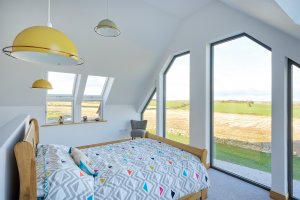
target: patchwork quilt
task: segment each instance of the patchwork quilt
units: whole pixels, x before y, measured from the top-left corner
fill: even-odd
[[[89,157],[93,160],[94,168],[98,173],[94,182],[94,194],[95,200],[102,199],[113,200],[111,199],[126,200],[157,199],[177,199],[184,196],[201,190],[209,187],[209,181],[207,171],[199,158],[187,152],[169,145],[155,140],[144,138],[103,146],[85,149],[81,150]]]
[[[163,200],[176,199],[209,187],[209,178],[206,170],[199,158],[187,152],[164,143],[155,140],[144,138],[113,144],[103,146],[84,149],[82,150],[92,161],[93,166],[98,175],[94,177],[87,174],[76,165],[69,154],[69,147],[58,145],[39,145],[37,149],[37,183],[38,199],[56,200],[61,199],[65,199],[100,200],[104,199],[111,200],[120,200],[163,199]]]

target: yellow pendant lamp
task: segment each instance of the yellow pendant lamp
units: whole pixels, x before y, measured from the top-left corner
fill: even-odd
[[[56,29],[52,28],[52,25],[50,21],[50,0],[48,0],[48,22],[47,26],[35,26],[27,28],[18,34],[13,41],[13,45],[3,48],[3,52],[8,55],[12,57],[26,61],[37,63],[43,63],[53,65],[80,65],[84,62],[78,55],[77,49],[73,42],[62,32]]]
[[[32,85],[32,88],[35,89],[53,89],[52,84],[47,80],[43,79],[39,79],[39,80],[34,81]]]

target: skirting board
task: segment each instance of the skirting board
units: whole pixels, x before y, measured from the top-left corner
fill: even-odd
[[[288,194],[284,195],[278,193],[273,191],[270,191],[270,197],[275,200],[288,200],[288,196],[290,196]]]

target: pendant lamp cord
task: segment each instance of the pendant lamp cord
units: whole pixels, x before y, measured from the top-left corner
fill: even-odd
[[[107,1],[106,14],[106,19],[108,19],[108,2],[109,4],[108,0]]]
[[[48,27],[52,27],[51,18],[51,0],[48,0],[48,20],[47,25]]]

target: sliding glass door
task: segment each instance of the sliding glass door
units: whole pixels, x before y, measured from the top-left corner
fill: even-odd
[[[290,96],[289,121],[290,126],[289,129],[289,157],[289,187],[290,193],[293,199],[300,199],[300,65],[290,60],[289,63],[289,98]]]
[[[269,48],[247,34],[240,35],[217,42],[211,45],[212,55],[212,95],[212,110],[211,108],[212,122],[212,167],[261,186],[267,188],[271,187],[271,154],[272,150],[271,145],[271,52]]]

